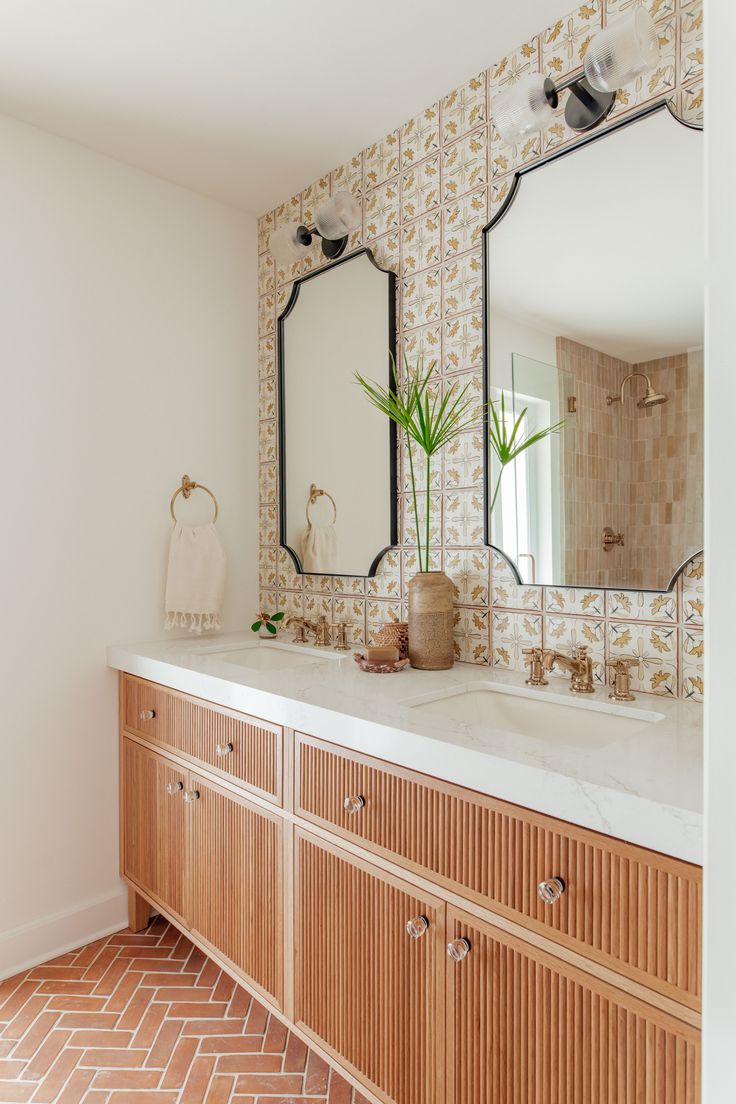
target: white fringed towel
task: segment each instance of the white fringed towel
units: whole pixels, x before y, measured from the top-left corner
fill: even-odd
[[[194,633],[221,629],[221,614],[225,581],[226,556],[214,523],[201,526],[186,526],[177,522],[171,534],[165,600],[165,627],[169,629],[179,627]]]
[[[337,536],[335,524],[323,526],[311,524],[305,533],[302,542],[301,555],[302,565],[306,573],[319,573],[330,574],[336,571],[337,559]]]

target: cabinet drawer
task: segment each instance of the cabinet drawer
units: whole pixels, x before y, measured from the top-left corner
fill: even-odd
[[[471,899],[694,1008],[700,1007],[700,931],[702,871],[699,867],[434,779],[297,735],[296,812]],[[564,885],[564,892],[553,904],[545,904],[538,895],[538,883],[557,877]],[[360,798],[353,803],[353,813],[343,808],[346,798]]]
[[[124,728],[142,738],[180,753],[197,764],[204,764],[217,772],[280,805],[282,801],[282,754],[283,732],[281,727],[209,703],[126,674],[123,678],[122,704]]]

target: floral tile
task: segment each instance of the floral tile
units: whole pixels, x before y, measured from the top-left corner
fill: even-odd
[[[487,193],[485,188],[473,192],[443,207],[443,248],[445,259],[476,248],[481,244],[482,232],[487,220]]]
[[[365,225],[365,236],[366,242],[370,240],[397,229],[399,225],[399,188],[397,180],[393,180],[374,189],[366,198],[364,219]]]
[[[490,196],[490,204],[489,215],[490,219],[495,218],[507,200],[510,193],[514,177],[513,174],[499,177],[491,181]]]
[[[258,220],[258,248],[259,254],[269,250],[270,234],[274,226],[274,212],[272,211],[261,216]]]
[[[442,128],[442,138],[444,143],[450,142],[462,136],[479,125],[486,121],[486,95],[487,73],[484,71],[443,98],[441,106]]]
[[[347,636],[350,644],[364,644],[366,637],[366,598],[360,597],[336,596],[333,600],[333,612],[334,624],[347,623]]]
[[[418,554],[416,548],[408,548],[401,551],[401,567],[403,591],[402,598],[406,602],[408,584],[412,577],[418,573],[420,569]],[[442,571],[442,551],[436,547],[431,547],[429,569],[433,571]]]
[[[493,106],[494,96],[504,91],[521,79],[534,72],[539,71],[539,36],[535,35],[528,40],[513,52],[504,57],[490,69],[490,93],[491,115],[493,112]]]
[[[280,591],[276,594],[275,611],[282,611],[286,616],[279,626],[279,634],[285,633],[287,636],[291,636],[293,630],[287,623],[290,617],[304,617],[304,597],[302,591],[291,590],[287,591]]]
[[[443,297],[444,313],[445,317],[465,312],[474,308],[480,309],[482,305],[483,282],[482,277],[482,251],[479,249],[469,254],[465,254],[445,264],[442,271]]]
[[[276,461],[278,457],[278,437],[277,424],[275,420],[263,421],[259,423],[259,459],[261,463],[266,463]]]
[[[277,417],[277,406],[276,383],[275,376],[268,376],[259,381],[259,419],[271,419]]]
[[[405,273],[417,272],[441,261],[441,217],[439,209],[435,211],[403,226],[401,233],[402,249],[402,265]]]
[[[441,272],[439,266],[422,271],[402,281],[402,325],[405,330],[424,325],[439,319],[441,315]]]
[[[427,468],[425,454],[416,443],[412,442],[411,449],[411,465],[409,461],[409,447],[404,440],[401,447],[401,464],[402,480],[400,484],[404,491],[410,491],[412,486],[411,479],[413,466],[414,485],[418,491],[426,492],[427,484],[426,472]],[[442,489],[442,456],[434,456],[431,464],[429,485],[431,490],[438,491]],[[437,388],[430,385],[428,392],[431,399]]]
[[[444,488],[448,490],[458,488],[483,487],[483,445],[481,433],[474,432],[461,434],[448,445],[444,452]]]
[[[258,331],[259,339],[275,331],[275,298],[273,292],[259,297],[258,316]]]
[[[275,285],[275,267],[273,259],[270,253],[267,252],[259,255],[258,262],[258,285],[260,294],[273,292]]]
[[[447,203],[487,183],[488,143],[488,127],[481,127],[455,142],[444,147],[442,158],[442,184],[443,202]]]
[[[399,170],[399,129],[387,134],[381,141],[372,144],[363,154],[365,189],[369,190],[382,184],[397,174]]]
[[[366,616],[367,644],[375,643],[376,636],[385,625],[395,621],[399,621],[403,619],[401,602],[378,599],[368,599],[366,606]]]
[[[260,465],[259,482],[259,501],[261,505],[276,503],[278,500],[278,465],[275,463],[265,463]]]
[[[679,79],[682,84],[687,84],[703,76],[704,49],[703,16],[703,0],[696,0],[696,3],[684,8],[680,13],[680,34]]]
[[[394,231],[377,239],[371,243],[371,248],[375,261],[381,268],[399,273],[400,264],[400,241],[398,232]]]
[[[618,91],[610,118],[615,118],[643,104],[656,97],[662,96],[674,89],[676,78],[677,35],[674,17],[657,24],[660,49],[660,55],[657,66],[652,72],[644,74],[625,87]]]
[[[355,196],[360,196],[363,192],[363,155],[361,152],[344,164],[332,171],[332,194],[342,190],[348,191]]]
[[[678,655],[678,630],[674,625],[655,625],[639,622],[609,622],[608,627],[608,652],[610,661],[620,656],[634,659],[638,662],[630,669],[632,690],[665,695],[676,696],[678,690],[677,679]]]
[[[304,574],[302,577],[304,592],[310,594],[327,594],[332,593],[334,586],[334,581],[332,575],[320,574]]]
[[[278,531],[278,514],[277,507],[273,505],[263,507],[259,507],[259,528],[261,545],[277,545],[279,540]]]
[[[484,532],[483,517],[483,495],[482,488],[446,492],[444,496],[444,543],[446,547],[459,546],[473,546],[482,545]]]
[[[703,82],[700,78],[685,88],[680,89],[670,101],[673,111],[677,118],[690,125],[702,127],[704,123],[704,97]]]
[[[509,568],[509,579],[499,579],[494,571],[492,582],[491,597],[493,607],[520,610],[542,611],[543,590],[541,586],[526,584],[519,584],[514,581]]]
[[[558,107],[555,111],[552,120],[541,132],[541,138],[540,151],[542,155],[546,155],[554,150],[570,144],[579,139],[580,135],[567,125],[565,118],[565,107],[567,100],[567,93],[561,99]]]
[[[593,676],[596,683],[606,685],[606,661],[605,657],[606,637],[606,625],[604,619],[592,619],[570,616],[559,616],[547,615],[544,619],[544,648],[557,650],[569,655],[576,646],[587,646],[593,662]],[[549,675],[569,679],[568,673],[555,668]]]
[[[444,570],[453,583],[455,603],[461,605],[488,606],[490,550],[485,548],[469,549],[446,550],[444,554]]]
[[[705,572],[703,556],[698,556],[688,564],[681,576],[682,602],[682,622],[689,626],[702,626],[704,619],[704,599],[705,595],[704,576]]]
[[[261,587],[259,591],[259,610],[253,613],[265,611],[271,613],[279,610],[279,596],[276,590]]]
[[[494,609],[492,617],[492,666],[522,671],[528,664],[523,652],[526,648],[542,646],[543,617],[539,614],[516,612],[501,612]]]
[[[677,622],[677,596],[675,592],[657,593],[629,591],[608,591],[607,596],[607,617],[626,620],[643,620],[673,623]]]
[[[278,549],[271,547],[261,547],[259,551],[259,586],[261,590],[269,588],[275,588],[277,584],[278,570],[277,564],[278,554]]]
[[[401,129],[401,162],[402,168],[413,165],[438,151],[440,147],[440,116],[439,103],[436,103],[407,122]]]
[[[403,173],[401,179],[401,217],[404,222],[415,219],[437,207],[440,202],[440,155],[436,154],[413,166]]]
[[[453,642],[455,658],[460,661],[488,665],[490,644],[489,631],[489,610],[480,608],[456,608],[453,615]]]
[[[645,7],[656,21],[674,12],[676,7],[676,0],[605,0],[606,22],[611,22],[635,7]]]
[[[482,315],[475,311],[448,319],[444,322],[443,343],[443,371],[447,374],[458,372],[464,372],[482,365],[483,351]]]
[[[301,222],[301,193],[293,196],[279,205],[274,212],[274,230],[286,224],[296,222]]]
[[[400,553],[393,548],[382,559],[375,576],[366,579],[366,592],[369,597],[376,597],[387,599],[400,600],[401,594],[401,562]]]
[[[334,600],[331,595],[324,593],[310,593],[305,591],[303,600],[304,606],[304,616],[311,620],[325,617],[330,626],[334,622],[333,609],[333,604]]]
[[[258,358],[259,380],[263,380],[267,378],[275,376],[276,368],[275,345],[275,336],[271,335],[259,341],[258,350]]]
[[[326,174],[307,188],[301,193],[302,213],[302,220],[307,227],[314,227],[317,208],[330,196],[331,190],[330,174]]]
[[[303,591],[305,576],[297,572],[294,562],[289,552],[285,548],[280,548],[277,555],[278,571],[278,590],[294,590]]]
[[[415,329],[403,335],[400,343],[399,354],[402,364],[404,355],[413,367],[419,360],[427,369],[433,361],[439,359],[441,355],[442,332],[441,323],[437,322],[430,325]]]
[[[704,635],[702,630],[686,627],[682,631],[681,653],[680,660],[682,684],[682,696],[690,700],[702,702],[704,698]]]
[[[403,521],[402,545],[417,545],[416,525],[413,501],[411,495],[401,494],[402,506],[401,514]],[[442,495],[438,493],[430,493],[430,531],[429,542],[430,546],[437,546],[441,545],[442,521]],[[417,501],[422,547],[425,543],[426,523],[426,495],[420,495]]]
[[[503,176],[528,164],[538,159],[541,153],[542,145],[541,137],[539,132],[533,132],[516,143],[509,145],[501,137],[496,127],[492,125],[491,129],[490,152],[490,169],[491,177]]]
[[[366,585],[368,581],[367,577],[347,576],[333,576],[333,589],[336,594],[351,597],[358,597],[363,596],[366,592]]]
[[[294,282],[287,282],[277,287],[275,295],[275,310],[277,322],[288,306],[294,287]]]
[[[545,609],[548,613],[560,613],[603,617],[605,613],[605,592],[593,589],[575,588],[545,587],[544,595]]]
[[[601,28],[603,19],[602,0],[588,0],[568,15],[547,28],[541,37],[542,72],[556,80],[566,77],[582,66],[584,57],[591,39]]]

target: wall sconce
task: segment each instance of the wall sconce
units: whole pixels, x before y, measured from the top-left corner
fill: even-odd
[[[602,30],[591,39],[584,60],[584,76],[573,77],[558,86],[542,74],[532,74],[519,81],[500,96],[493,106],[494,122],[503,140],[512,145],[530,132],[539,130],[551,120],[558,105],[560,92],[567,90],[569,94],[565,107],[565,119],[568,126],[578,132],[590,130],[607,117],[613,106],[617,90],[638,76],[656,67],[659,51],[659,42],[654,20],[645,9],[637,7],[631,13]]]
[[[285,267],[297,261],[307,253],[315,235],[321,238],[323,255],[331,260],[339,257],[345,250],[350,232],[360,226],[362,217],[360,204],[350,192],[340,191],[319,205],[315,214],[315,226],[310,228],[298,223],[285,224],[270,235],[270,251],[276,263]]]

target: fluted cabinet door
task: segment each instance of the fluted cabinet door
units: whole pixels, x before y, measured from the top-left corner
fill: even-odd
[[[184,919],[183,884],[186,858],[185,813],[183,798],[186,774],[157,754],[128,739],[124,739],[122,753],[123,790],[122,794],[123,854],[123,874],[166,907],[180,919]]]
[[[444,942],[444,907],[440,901],[416,892],[415,888],[298,831],[296,837],[295,937],[296,941],[295,1019],[366,1082],[382,1099],[400,1104],[440,1104],[445,1040],[438,1034]],[[416,938],[406,931],[409,920],[417,920]]]
[[[190,775],[185,802],[189,809],[190,855],[188,890],[188,911],[192,930],[228,959],[278,1005],[283,1003],[283,935],[282,824],[279,818],[195,775]]]
[[[448,940],[468,940],[460,961],[447,960],[448,1104],[696,1104],[699,1098],[699,1032],[651,1006],[470,915],[452,908],[448,909]]]

